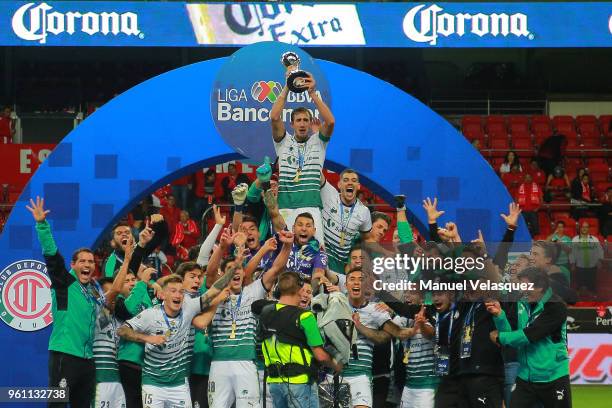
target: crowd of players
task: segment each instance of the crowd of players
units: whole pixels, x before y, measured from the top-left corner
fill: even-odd
[[[215,227],[187,251],[186,259],[170,275],[158,277],[155,269],[142,263],[169,234],[163,215],[151,215],[136,238],[127,224],[116,224],[111,233],[112,254],[106,259],[103,278],[94,279],[94,253],[87,247],[74,251],[68,268],[53,239],[41,197],[29,203],[52,283],[54,324],[49,344],[49,386],[69,387],[71,407],[226,407],[319,407],[318,384],[322,390],[336,378],[340,382],[331,387],[338,398],[340,384],[348,384],[348,401],[350,407],[385,407],[395,390],[401,390],[400,407],[570,407],[571,403],[566,332],[566,303],[574,300],[568,277],[556,264],[557,248],[550,242],[535,242],[530,254],[508,266],[508,253],[521,211],[514,203],[503,217],[508,227],[495,256],[489,257],[482,237],[463,244],[457,225],[451,222],[440,228],[437,223],[444,212],[429,197],[422,202],[429,222],[431,242],[416,245],[401,196],[396,196],[398,242],[390,248],[380,242],[392,225],[388,215],[370,211],[357,197],[360,187],[358,174],[349,168],[341,172],[338,190],[322,177],[325,152],[334,130],[334,115],[315,92],[315,79],[309,78],[305,83],[322,121],[301,107],[291,113],[291,134],[280,119],[288,91],[286,87],[271,110],[272,133],[279,164],[276,174],[268,160],[257,169],[257,179],[251,185],[239,184],[230,192],[234,207],[231,223],[215,206]],[[442,290],[393,293],[372,290],[371,259],[400,252],[411,256],[484,258],[485,268],[460,278],[531,283],[535,289],[524,294]],[[352,309],[357,341],[347,365],[330,356],[309,305],[320,288],[324,293],[344,293]],[[275,313],[284,308],[297,314],[280,313],[273,336],[258,336],[258,319],[252,307],[261,299],[277,298]],[[425,268],[411,278],[448,283],[459,275]],[[285,341],[289,333],[297,333],[298,342]]]

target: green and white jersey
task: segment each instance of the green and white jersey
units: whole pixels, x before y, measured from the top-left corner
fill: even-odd
[[[142,374],[142,384],[147,385],[152,385],[161,387],[182,385],[190,374],[190,369],[194,338],[191,322],[194,317],[201,312],[201,298],[190,298],[186,296],[183,301],[181,312],[175,317],[168,316],[163,309],[163,304],[145,310],[126,322],[131,327],[138,332],[150,335],[166,335],[168,340],[162,345],[146,344]]]
[[[325,249],[328,255],[328,263],[331,270],[338,273],[344,274],[344,267],[348,260],[349,254],[353,239],[357,237],[360,232],[366,232],[370,231],[372,227],[370,211],[359,199],[351,206],[347,206],[342,203],[339,192],[330,183],[325,182],[320,191],[323,205],[322,215],[324,230]]]
[[[93,345],[93,356],[95,365],[96,383],[116,382],[120,382],[119,370],[117,360],[117,351],[119,339],[117,332],[117,328],[121,326],[122,322],[114,316],[104,307],[97,316]]]
[[[322,208],[322,204],[320,192],[320,178],[325,160],[326,149],[329,139],[318,133],[312,134],[305,142],[299,143],[294,136],[287,132],[280,142],[274,142],[275,151],[279,159],[279,181],[278,204],[280,209],[294,209],[308,207]],[[300,168],[299,177],[295,177]]]
[[[368,339],[360,333],[358,333],[357,343],[356,341],[358,358],[356,360],[352,353],[348,364],[343,371],[344,377],[353,377],[361,375],[366,375],[371,378],[372,364],[373,359],[372,357],[374,344]],[[386,312],[381,312],[375,309],[376,303],[368,303],[360,308],[353,307],[353,311],[359,313],[361,323],[368,328],[376,330],[381,329],[384,324],[391,319],[390,315]]]
[[[428,339],[420,333],[416,333],[413,337],[404,342],[404,363],[407,357],[408,362],[405,366],[406,372],[406,381],[405,385],[410,388],[418,388],[422,389],[427,388],[435,389],[439,382],[439,378],[435,373],[434,339]],[[414,319],[408,319],[404,317],[396,316],[392,321],[400,327],[414,327]],[[426,325],[432,325],[428,321]]]
[[[213,346],[213,361],[255,361],[256,357],[255,336],[256,320],[251,310],[251,306],[254,301],[265,298],[267,292],[260,278],[244,288],[239,295],[232,295],[223,303],[218,306],[213,320],[210,334]],[[232,336],[232,327],[235,319],[235,329],[234,336]]]

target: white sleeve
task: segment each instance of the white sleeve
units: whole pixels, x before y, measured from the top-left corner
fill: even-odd
[[[392,320],[393,323],[400,327],[407,327],[408,321],[409,320],[405,317],[399,316],[395,316]]]
[[[263,283],[262,279],[260,278],[248,285],[243,289],[245,293],[244,294],[245,298],[249,299],[251,302],[257,300],[266,298],[267,292]]]
[[[330,181],[325,180],[325,182],[323,186],[322,186],[320,190],[321,198],[323,202],[324,207],[326,203],[332,203],[334,202],[334,198],[338,195],[338,191],[328,182]]]
[[[153,326],[155,310],[154,308],[144,310],[134,317],[124,322],[137,332],[145,334],[151,334],[154,327]]]
[[[373,321],[375,322],[376,326],[377,329],[381,328],[386,322],[392,320],[390,315],[386,312],[382,312],[376,311],[373,317],[374,317]]]
[[[275,148],[275,152],[279,157],[279,150],[288,142],[290,138],[290,135],[287,130],[282,140],[280,142],[276,142],[273,138],[274,150]]]
[[[202,244],[197,258],[196,263],[201,266],[206,266],[210,258],[213,247],[217,237],[222,228],[222,225],[215,224],[215,225]]]
[[[201,313],[201,299],[199,295],[198,297],[194,298],[185,298],[183,304],[183,311],[185,320],[191,322],[192,318]]]
[[[363,217],[364,219],[359,229],[360,232],[369,232],[372,228],[371,215],[369,210],[364,205]]]

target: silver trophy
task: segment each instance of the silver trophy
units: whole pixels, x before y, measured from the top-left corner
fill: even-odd
[[[281,57],[281,61],[284,66],[288,69],[290,69],[290,73],[287,78],[286,83],[289,90],[295,93],[301,93],[307,90],[307,86],[305,84],[305,79],[310,77],[310,74],[305,71],[299,69],[299,65],[301,60],[297,54],[293,52],[285,52]]]

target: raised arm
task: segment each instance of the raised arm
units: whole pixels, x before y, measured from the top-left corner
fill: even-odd
[[[64,259],[59,252],[53,237],[49,223],[46,220],[46,215],[51,211],[44,208],[44,201],[41,197],[37,196],[35,202],[30,198],[30,206],[25,206],[32,215],[36,223],[35,227],[39,241],[41,245],[47,268],[53,287],[66,287],[72,283],[75,279],[66,268]]]
[[[231,193],[234,205],[234,213],[232,221],[232,229],[234,233],[238,231],[243,218],[244,204],[246,200],[247,194],[249,187],[246,183],[241,183],[234,188]]]
[[[270,112],[270,118],[272,129],[273,141],[277,143],[281,142],[285,135],[286,131],[282,116],[282,112],[284,108],[286,101],[287,96],[289,91],[286,85],[282,89],[281,93],[276,100],[273,105]]]
[[[118,294],[120,293],[126,278],[127,273],[129,269],[129,265],[133,255],[134,250],[134,246],[131,241],[126,248],[124,261],[119,270],[113,281],[112,286],[108,293],[105,294],[106,306],[112,311],[114,310],[115,300]]]
[[[499,214],[504,220],[507,226],[506,230],[499,245],[493,260],[493,263],[499,267],[501,271],[503,271],[508,261],[508,254],[512,246],[514,239],[514,233],[517,227],[518,220],[521,210],[518,204],[514,203],[509,203],[509,211],[508,215],[504,214]]]
[[[430,237],[431,240],[437,242],[442,242],[437,230],[438,230],[437,220],[440,216],[444,214],[444,211],[438,211],[437,206],[437,199],[435,196],[433,202],[431,200],[428,196],[425,201],[423,199],[423,207],[426,212],[428,220]]]
[[[271,289],[275,282],[279,274],[285,270],[287,264],[294,240],[294,233],[287,231],[281,231],[278,233],[282,246],[281,250],[270,268],[263,274],[262,281],[264,288]]]
[[[401,243],[408,243],[412,242],[414,238],[411,226],[407,219],[405,201],[405,195],[396,195],[395,198],[396,202],[397,220],[397,226],[399,238]]]
[[[333,132],[335,123],[335,119],[330,109],[324,101],[320,98],[316,92],[316,80],[311,76],[305,79],[305,83],[308,87],[308,93],[310,97],[313,101],[323,120],[321,127],[321,131],[320,135],[328,139],[331,137]]]
[[[264,245],[261,246],[254,256],[253,255],[244,269],[245,274],[250,276],[254,273],[261,261],[268,253],[277,249],[277,240],[273,237],[265,241]]]
[[[206,269],[206,284],[209,289],[216,280],[218,276],[218,270],[223,256],[228,250],[233,241],[233,234],[230,228],[225,228],[221,236],[219,245],[215,248],[210,259]]]
[[[227,218],[221,215],[220,208],[213,204],[213,210],[215,218],[215,225],[202,244],[196,262],[199,266],[204,266],[208,265],[210,257],[211,251],[213,250],[214,244]]]
[[[279,232],[286,229],[287,225],[279,210],[278,205],[277,199],[274,195],[271,189],[264,192],[264,202],[266,206],[275,231]]]

